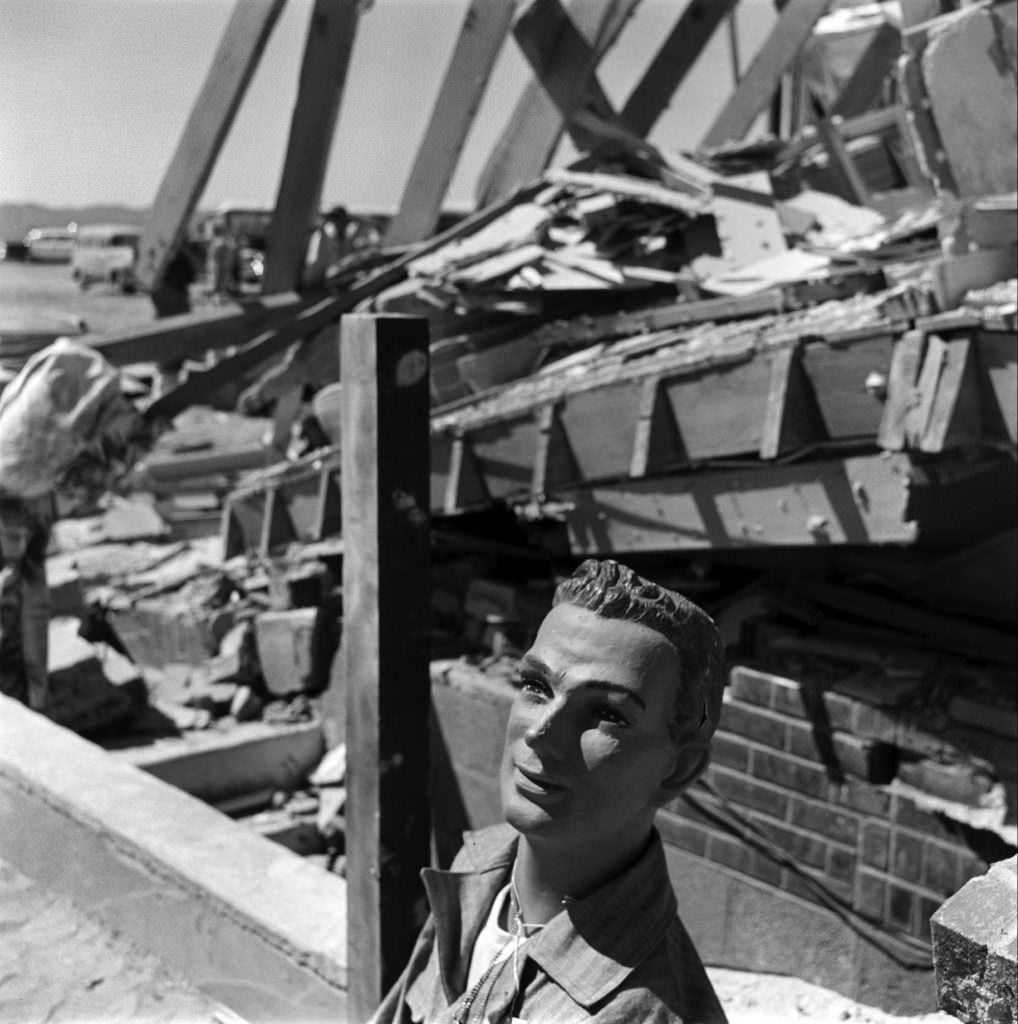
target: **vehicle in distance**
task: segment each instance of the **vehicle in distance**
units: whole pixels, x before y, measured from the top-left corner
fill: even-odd
[[[71,260],[75,243],[76,233],[70,226],[66,228],[34,228],[28,231],[24,239],[25,259],[30,262],[41,262],[56,263],[67,262]]]
[[[135,269],[142,230],[139,226],[121,224],[97,224],[79,227],[71,261],[71,275],[83,290],[95,283],[105,283],[125,293],[133,293],[137,286]]]

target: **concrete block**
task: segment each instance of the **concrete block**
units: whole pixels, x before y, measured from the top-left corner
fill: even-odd
[[[264,612],[255,619],[256,644],[262,674],[267,690],[275,696],[283,696],[302,691],[316,693],[326,689],[336,648],[328,635],[330,631],[321,607],[313,607]]]
[[[292,790],[302,782],[318,763],[325,749],[320,721],[290,725],[259,722],[236,723],[228,732],[202,731],[162,740],[158,743],[115,750],[110,753],[118,761],[131,764],[168,783],[208,802],[220,802],[268,788]]]
[[[0,820],[22,826],[0,828],[0,858],[44,887],[62,895],[139,949],[162,959],[169,968],[251,1024],[274,1024],[279,1021],[334,1022],[346,1020],[346,882],[145,773],[119,763],[103,750],[8,699],[0,698]]]
[[[937,990],[940,1006],[966,1024],[1013,1024],[1018,1018],[1018,967],[1015,960],[1018,930],[1018,857],[992,865],[986,875],[971,880],[933,914],[931,922]]]

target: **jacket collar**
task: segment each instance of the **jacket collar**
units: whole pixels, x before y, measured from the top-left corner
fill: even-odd
[[[660,941],[676,913],[675,895],[670,884],[661,839],[655,830],[645,851],[618,877],[582,899],[571,903],[521,949],[575,1001],[588,1009],[617,989]],[[505,884],[515,856],[518,834],[506,824],[466,835],[460,864],[464,870],[449,873],[426,868],[424,878],[435,915],[440,972],[450,1002],[463,991],[472,947],[497,891]]]

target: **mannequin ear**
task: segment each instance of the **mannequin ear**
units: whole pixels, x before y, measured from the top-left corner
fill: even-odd
[[[709,759],[709,746],[702,742],[694,741],[685,743],[676,749],[674,760],[671,769],[661,782],[660,788],[662,804],[676,797],[699,777],[706,767]]]

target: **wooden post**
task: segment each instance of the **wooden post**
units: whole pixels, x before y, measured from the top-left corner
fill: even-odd
[[[194,105],[183,133],[159,188],[140,243],[136,273],[141,286],[150,290],[157,285],[206,183],[275,23],[284,5],[284,0],[237,0],[208,74]]]
[[[398,212],[387,230],[386,243],[392,245],[401,245],[426,238],[436,228],[444,198],[514,13],[514,6],[506,0],[471,0],[453,52],[404,190]]]
[[[777,23],[742,77],[740,83],[706,134],[701,144],[703,148],[712,148],[731,141],[737,142],[742,140],[760,113],[768,106],[782,76],[812,31],[815,24],[830,6],[831,0],[790,0],[782,9]]]
[[[297,96],[291,120],[286,153],[267,245],[263,294],[295,289],[299,286],[311,227],[319,203],[359,17],[359,0],[316,0],[310,19],[301,68]]]
[[[429,369],[427,320],[420,318],[360,314],[343,317],[340,334],[340,358],[344,389],[342,409],[342,486],[344,623],[342,653],[346,687],[348,767],[347,835],[349,1007],[352,1021],[368,1018],[404,967],[425,914],[419,870],[429,863],[428,745],[430,580],[429,575]]]

